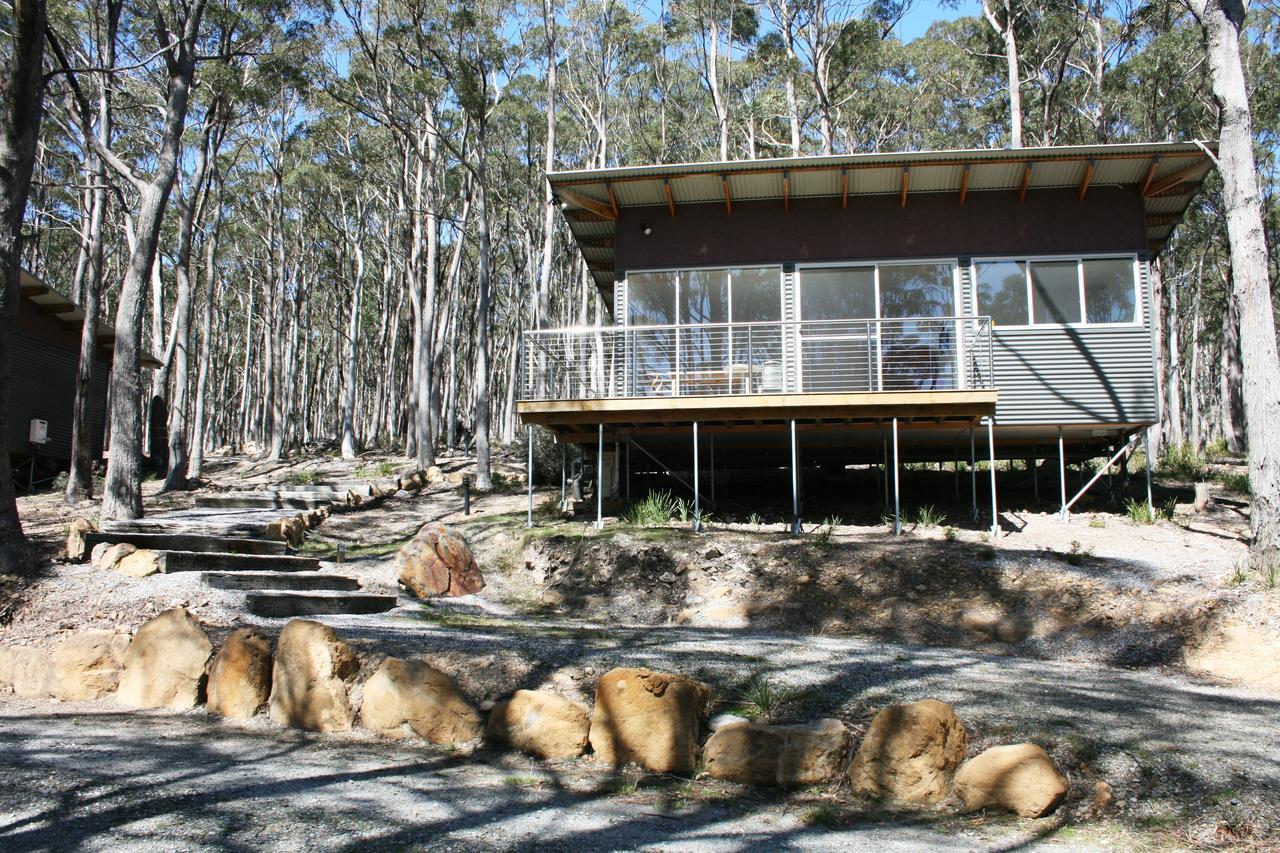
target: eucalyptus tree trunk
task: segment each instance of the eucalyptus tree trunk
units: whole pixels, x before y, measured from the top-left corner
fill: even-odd
[[[1254,140],[1248,94],[1240,53],[1240,39],[1247,12],[1243,3],[1231,0],[1189,0],[1204,31],[1213,92],[1220,108],[1220,134],[1218,162],[1223,182],[1223,195],[1231,253],[1234,294],[1240,311],[1240,338],[1252,507],[1250,521],[1253,537],[1251,560],[1258,569],[1275,568],[1280,562],[1280,366],[1267,263],[1267,250],[1253,148]]]
[[[476,464],[476,488],[484,492],[492,488],[490,449],[490,401],[491,251],[487,185],[486,136],[482,126],[477,139],[477,160],[475,164],[477,239],[476,353],[473,376],[474,434]]]
[[[543,0],[543,12],[547,43],[546,82],[546,109],[545,113],[546,131],[544,174],[551,174],[555,167],[556,131],[556,71],[557,67],[556,26],[554,0]],[[534,323],[535,328],[546,328],[549,309],[555,225],[554,197],[549,181],[544,181],[544,207],[541,262],[537,289]]]
[[[357,385],[357,366],[360,312],[362,304],[365,267],[365,256],[363,244],[364,226],[364,208],[358,195],[355,203],[357,226],[355,230],[355,239],[351,241],[355,264],[346,338],[344,342],[343,377],[343,389],[341,407],[341,420],[342,426],[341,451],[343,459],[352,460],[356,458],[355,414]],[[346,220],[344,203],[344,220]]]
[[[425,162],[420,158],[421,180],[416,183],[420,191],[418,223],[425,234],[425,253],[415,286],[416,316],[412,356],[415,393],[414,440],[416,463],[420,470],[435,464],[435,451],[431,389],[434,384],[434,363],[432,347],[436,318],[435,312],[439,258],[439,230],[437,210],[436,174],[440,140],[434,105],[429,99],[424,99],[423,116],[425,127]],[[415,248],[422,244],[416,241]]]
[[[1233,453],[1243,453],[1247,447],[1245,435],[1245,411],[1242,390],[1242,370],[1239,334],[1239,309],[1233,291],[1229,268],[1223,272],[1226,313],[1223,319],[1223,330],[1221,388],[1220,392],[1223,434],[1228,450]]]
[[[209,384],[208,376],[210,367],[213,305],[219,300],[219,278],[215,263],[219,216],[215,216],[214,226],[206,243],[206,293],[200,314],[200,341],[192,431],[190,459],[188,470],[190,478],[199,479],[202,475],[204,448],[206,441],[206,403]],[[219,188],[214,197],[220,199],[220,181]]]
[[[1003,42],[1006,66],[1006,86],[1009,99],[1010,115],[1010,145],[1014,148],[1022,148],[1023,126],[1023,113],[1022,109],[1019,50],[1014,27],[1014,0],[1006,0],[1002,3],[1005,18],[1002,23],[996,15],[990,0],[982,0],[982,9],[985,18]]]
[[[1178,282],[1167,282],[1167,309],[1166,320],[1168,355],[1167,402],[1167,446],[1171,448],[1181,448],[1185,441],[1183,427],[1182,363],[1181,359],[1179,325]]]
[[[135,243],[121,289],[120,301],[116,313],[111,395],[112,437],[102,509],[103,519],[130,519],[142,516],[141,411],[137,399],[140,388],[140,358],[144,288],[155,262],[164,214],[176,175],[189,95],[195,71],[195,41],[206,0],[194,0],[187,11],[182,36],[165,55],[168,77],[167,95],[162,134],[154,172],[149,182],[134,178],[140,194]],[[161,26],[161,38],[168,37]]]
[[[11,44],[3,72],[3,87],[0,91],[0,207],[5,217],[0,233],[0,262],[3,266],[4,286],[0,290],[0,564],[15,568],[25,562],[28,553],[26,540],[18,514],[12,480],[10,453],[9,405],[12,329],[15,322],[21,279],[22,229],[43,112],[43,57],[46,27],[44,0],[14,0],[7,26]]]

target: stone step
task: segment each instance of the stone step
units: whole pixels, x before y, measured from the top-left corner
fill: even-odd
[[[284,542],[259,539],[215,536],[178,532],[137,532],[110,530],[85,535],[86,546],[90,549],[100,543],[116,544],[125,543],[141,548],[156,550],[193,552],[207,552],[262,555],[285,555],[288,551]]]
[[[367,482],[344,483],[301,485],[279,484],[274,491],[283,494],[309,494],[319,496],[328,496],[336,498],[344,498],[349,490],[362,497],[371,497],[373,493],[371,484]]]
[[[317,558],[300,556],[268,555],[183,551],[160,551],[160,571],[167,573],[187,571],[281,571],[285,572],[308,571],[318,571],[321,563]]]
[[[239,572],[204,572],[201,578],[205,584],[216,589],[249,591],[266,590],[288,590],[295,591],[318,590],[353,591],[361,589],[359,581],[349,576],[312,572],[272,572],[243,571]]]
[[[292,617],[297,616],[382,613],[393,608],[397,605],[397,596],[368,593],[316,592],[261,592],[253,591],[246,594],[246,603],[249,611],[254,615],[268,617]]]
[[[216,538],[244,539],[261,537],[269,521],[275,520],[276,516],[264,516],[261,521],[252,520],[220,521],[215,518],[197,515],[161,516],[152,518],[103,523],[103,533],[113,533],[180,534]]]
[[[197,495],[195,501],[196,508],[224,508],[306,510],[315,509],[334,502],[333,498],[298,492],[289,493],[269,492],[229,492]]]

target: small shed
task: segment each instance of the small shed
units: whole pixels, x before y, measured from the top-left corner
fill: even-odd
[[[40,279],[24,271],[21,275],[21,294],[13,336],[10,394],[10,447],[15,463],[39,457],[42,468],[66,469],[71,459],[72,427],[81,332],[84,318],[84,309]],[[115,336],[113,326],[99,321],[92,387],[91,413],[94,457],[102,455],[107,419],[107,393]],[[47,441],[39,446],[30,442],[31,423],[37,420],[47,423]],[[161,366],[153,356],[142,353],[142,366],[149,369]],[[19,484],[27,482],[19,475]]]

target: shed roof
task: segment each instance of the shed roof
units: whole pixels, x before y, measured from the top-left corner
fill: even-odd
[[[43,281],[22,269],[20,280],[21,296],[41,314],[51,316],[70,331],[82,330],[85,313],[84,309]],[[109,358],[113,349],[116,335],[113,326],[99,320],[96,332],[96,337],[99,348],[106,350]],[[157,358],[144,350],[140,352],[140,363],[143,368],[157,369],[162,365]]]
[[[1148,243],[1153,254],[1158,253],[1182,218],[1201,182],[1213,166],[1212,145],[1194,141],[1064,146],[1012,149],[977,149],[858,154],[640,166],[553,172],[547,178],[598,287],[611,288],[614,268],[614,235],[619,211],[624,208],[663,205],[675,216],[681,204],[716,202],[731,210],[733,203],[745,200],[900,194],[906,204],[910,194],[952,192],[962,202],[967,193],[999,191],[1024,193],[1041,188],[1075,187],[1083,199],[1091,185],[1137,186],[1143,197]]]

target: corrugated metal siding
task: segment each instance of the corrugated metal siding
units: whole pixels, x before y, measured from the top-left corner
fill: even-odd
[[[783,364],[786,372],[784,378],[785,388],[789,391],[794,392],[799,390],[799,377],[797,372],[799,347],[798,330],[795,325],[786,325],[783,337]],[[794,324],[798,319],[798,300],[796,267],[790,264],[783,267],[782,280],[782,321],[787,324]]]
[[[78,355],[28,335],[17,333],[13,335],[13,360],[10,393],[10,416],[11,448],[18,453],[23,453],[29,448],[28,437],[29,421],[36,418],[48,421],[49,442],[41,450],[41,455],[66,460],[70,458],[72,423]],[[94,436],[94,454],[100,453],[105,415],[106,384],[108,368],[100,362],[95,365],[91,411]]]
[[[1047,327],[994,330],[994,368],[999,397],[996,417],[999,424],[1072,424],[1155,423],[1157,416],[1156,386],[1151,357],[1151,332],[1145,325],[1129,327]]]

